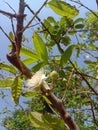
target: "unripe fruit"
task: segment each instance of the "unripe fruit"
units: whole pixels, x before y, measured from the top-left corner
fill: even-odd
[[[49,76],[51,79],[56,79],[58,75],[57,70],[56,72],[55,70],[51,72]]]

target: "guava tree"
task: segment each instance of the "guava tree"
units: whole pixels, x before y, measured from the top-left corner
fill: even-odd
[[[20,97],[23,96],[28,98],[32,98],[31,104],[32,102],[35,107],[30,107],[29,112],[25,111],[26,112],[23,116],[23,112],[22,114],[15,112],[20,115],[18,119],[25,118],[25,115],[26,114],[27,118],[26,120],[22,120],[25,122],[29,120],[36,129],[63,130],[79,130],[79,128],[85,130],[89,129],[95,130],[98,126],[98,96],[98,92],[97,85],[98,79],[97,75],[98,71],[97,63],[98,57],[96,56],[97,50],[97,44],[86,41],[89,40],[88,34],[90,36],[93,29],[94,21],[87,20],[82,18],[75,18],[79,14],[79,10],[75,7],[63,1],[57,0],[46,0],[36,13],[31,7],[23,0],[19,0],[19,9],[18,13],[11,13],[1,10],[0,9],[0,13],[9,17],[11,21],[12,29],[8,35],[0,24],[0,29],[9,40],[11,44],[8,47],[11,53],[7,54],[7,59],[12,65],[7,64],[2,62],[0,64],[0,69],[10,72],[13,76],[5,76],[5,78],[0,80],[0,88],[6,88],[11,89],[12,95],[14,101],[18,106]],[[36,29],[35,27],[31,35],[32,39],[34,48],[32,49],[27,46],[24,46],[23,42],[26,42],[26,37],[23,36],[23,34],[30,26],[36,18],[39,23],[39,27]],[[44,6],[47,6],[53,10],[56,14],[60,16],[59,20],[57,20],[51,16],[47,17],[42,21],[38,15],[41,11]],[[28,9],[32,15],[32,17],[26,25],[23,23],[26,18],[25,9]],[[84,5],[79,1],[70,0],[88,9],[93,16],[97,19],[97,14],[90,9]],[[16,21],[16,27],[15,27],[13,19],[17,20]],[[23,129],[27,129],[23,124]],[[13,8],[7,3],[12,10]],[[42,100],[41,104],[38,99]],[[57,51],[54,53],[55,47]],[[85,34],[88,37],[84,38]],[[75,36],[75,41],[72,40]],[[86,59],[88,55],[89,60]],[[38,109],[36,106],[39,104]],[[31,129],[33,129],[30,125]]]

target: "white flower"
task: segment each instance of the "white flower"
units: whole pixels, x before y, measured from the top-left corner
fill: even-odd
[[[38,71],[31,77],[32,78],[28,80],[26,86],[27,86],[27,88],[25,88],[26,91],[33,91],[33,90],[39,90],[41,86],[42,87],[44,84],[47,77],[45,75],[43,70]],[[48,86],[48,85],[47,86]],[[48,87],[49,88],[49,87]]]

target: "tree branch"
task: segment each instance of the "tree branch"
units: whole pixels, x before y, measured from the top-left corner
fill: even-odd
[[[7,58],[9,62],[15,66],[18,70],[21,70],[19,71],[23,73],[21,74],[27,75],[28,78],[31,78],[32,76],[32,74],[30,70],[24,65],[20,59],[20,55],[19,57],[20,53],[20,51],[22,42],[22,38],[23,32],[22,33],[23,26],[23,22],[25,15],[24,16],[24,11],[25,7],[24,0],[20,0],[19,7],[19,11],[17,15],[14,15],[18,17],[15,17],[17,21],[17,24],[15,36],[15,41],[10,43],[12,43],[12,50],[8,55],[7,53]]]
[[[28,27],[34,19],[42,9],[46,4],[48,0],[46,0],[40,8],[35,14],[34,12],[34,17],[32,17],[30,21],[28,23],[23,29],[22,31],[24,32]],[[25,4],[26,7],[29,7],[27,6],[29,5]]]
[[[16,18],[17,16],[18,15],[14,14],[1,10],[0,9],[0,13],[7,16],[11,18]]]
[[[57,110],[60,114],[60,115],[64,121],[68,128],[68,130],[79,130],[78,126],[76,124],[71,117],[71,116],[66,110],[62,102],[62,100],[58,99],[51,91],[51,89],[49,93],[49,90],[47,93],[47,90],[43,89],[45,90],[42,89],[43,94],[50,100],[52,104]]]

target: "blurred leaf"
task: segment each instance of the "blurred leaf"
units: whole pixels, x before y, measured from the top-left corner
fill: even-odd
[[[71,29],[73,30],[69,30],[68,33],[69,35],[73,35],[76,34],[77,30],[75,29]]]
[[[57,0],[52,0],[48,2],[49,7],[56,13],[59,15],[68,17],[69,18],[73,18],[78,15],[78,10],[74,7],[67,3],[63,1]]]
[[[62,66],[67,63],[67,62],[70,58],[72,54],[73,50],[75,47],[75,45],[70,45],[65,51],[62,55],[61,58],[60,62],[61,66]]]
[[[87,60],[83,61],[87,64],[92,65],[96,65],[97,63],[98,62]]]
[[[22,80],[18,77],[16,77],[13,82],[12,85],[11,89],[12,87],[12,97],[15,103],[18,104],[20,95],[22,90]]]
[[[68,36],[63,36],[62,39],[61,39],[63,44],[67,46],[68,45],[69,45],[71,40],[70,39]]]
[[[77,29],[81,29],[84,28],[84,24],[79,24],[75,25],[76,30]]]
[[[95,45],[91,43],[87,45],[89,46],[89,48],[93,50],[98,50],[98,46]]]
[[[16,70],[15,67],[12,66],[5,63],[0,63],[0,69],[7,71],[15,75],[16,74]]]
[[[33,38],[34,46],[38,55],[40,59],[43,59],[41,60],[45,62],[43,63],[47,63],[48,61],[48,55],[46,47],[44,42],[40,36],[35,32]]]

